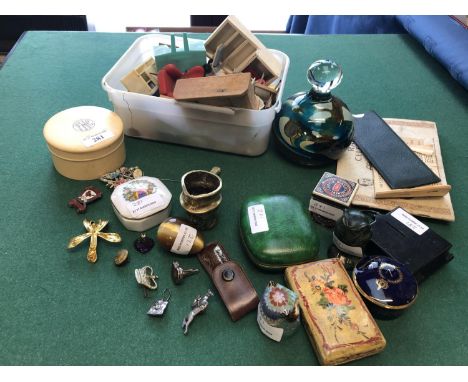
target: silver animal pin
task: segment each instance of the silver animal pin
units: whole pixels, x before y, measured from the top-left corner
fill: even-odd
[[[202,296],[198,295],[194,300],[192,304],[192,309],[189,313],[184,319],[182,325],[183,330],[185,335],[189,334],[188,333],[188,328],[191,323],[196,316],[202,313],[207,309],[208,305],[208,300],[210,296],[214,296],[210,289],[206,294]]]

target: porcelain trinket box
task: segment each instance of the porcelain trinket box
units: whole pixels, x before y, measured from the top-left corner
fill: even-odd
[[[393,318],[398,317],[401,313],[415,302],[418,292],[418,285],[416,280],[409,269],[403,264],[386,256],[377,256],[375,257],[362,259],[356,266],[353,272],[353,281],[357,289],[368,305],[370,310],[376,317],[383,318]]]
[[[114,211],[121,222],[128,230],[141,232],[146,230],[159,224],[168,217],[170,212],[172,195],[165,185],[159,179],[151,177],[143,176],[122,184],[116,187],[111,196],[111,200]]]

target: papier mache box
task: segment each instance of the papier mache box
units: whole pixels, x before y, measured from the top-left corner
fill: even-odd
[[[375,354],[380,352],[386,347],[386,341],[339,259],[328,259],[320,261],[293,266],[286,269],[285,278],[290,288],[297,293],[305,327],[320,363],[324,365],[338,365]]]

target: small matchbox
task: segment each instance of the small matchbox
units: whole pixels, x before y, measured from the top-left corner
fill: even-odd
[[[343,178],[331,173],[325,172],[313,190],[309,205],[309,209],[315,221],[330,228],[334,227],[336,221],[342,217],[344,209],[350,206],[358,188],[358,184],[356,182]]]

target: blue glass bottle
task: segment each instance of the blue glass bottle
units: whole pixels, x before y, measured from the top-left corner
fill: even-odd
[[[292,161],[303,165],[316,166],[324,164],[337,159],[351,143],[354,131],[354,127],[352,115],[347,106],[341,99],[332,95],[330,91],[340,84],[342,77],[342,68],[334,62],[327,60],[319,60],[312,63],[307,72],[307,78],[312,87],[310,91],[297,93],[288,98],[283,104],[282,108],[276,117],[273,126],[274,138],[281,152]]]

